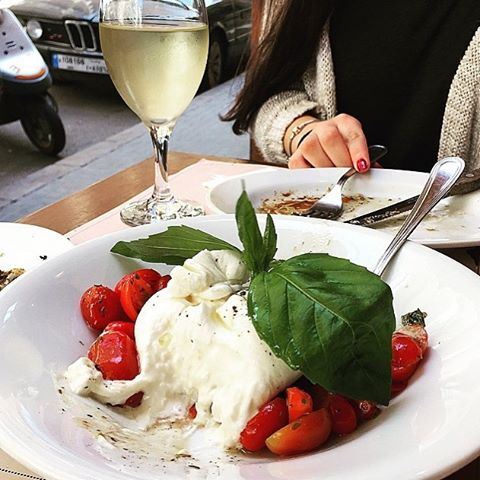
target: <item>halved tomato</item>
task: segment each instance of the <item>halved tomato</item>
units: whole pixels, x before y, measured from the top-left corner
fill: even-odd
[[[277,431],[267,438],[266,443],[269,450],[276,454],[284,456],[298,454],[310,451],[315,449],[322,445],[329,437],[332,429],[332,422],[330,414],[328,410],[324,408],[305,415]]]
[[[260,450],[265,447],[265,442],[268,437],[288,423],[288,412],[285,400],[279,397],[277,397],[264,405],[255,416],[250,419],[245,428],[240,435],[240,441],[243,447],[247,450],[253,452]]]
[[[287,399],[287,403],[289,418],[290,423],[296,420],[302,416],[313,411],[313,404],[312,397],[308,393],[301,389],[296,387],[291,387],[286,389]]]
[[[329,409],[332,420],[332,431],[341,435],[352,433],[357,427],[357,415],[354,408],[348,400],[340,395],[330,394],[329,399]]]
[[[151,285],[141,277],[141,276],[134,272],[126,280],[121,280],[122,284],[119,288],[120,292],[120,302],[124,311],[130,320],[134,321],[136,320],[141,309],[155,292]]]

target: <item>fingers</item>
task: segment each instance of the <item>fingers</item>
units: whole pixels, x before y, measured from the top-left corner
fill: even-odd
[[[349,153],[352,165],[361,173],[367,172],[370,167],[370,160],[367,141],[360,122],[355,118],[345,114],[339,114],[334,120],[342,137],[344,140]]]
[[[329,166],[342,167],[352,167],[352,162],[351,157],[348,149],[340,131],[336,125],[332,124],[320,129],[316,132],[317,142],[323,150],[325,156],[330,164]],[[325,161],[322,158],[322,163]],[[322,164],[322,166],[327,166]]]
[[[332,167],[335,166],[331,160],[329,156],[325,151],[317,133],[314,129],[305,140],[302,144],[302,148],[299,149],[304,159],[312,166],[318,168]]]
[[[370,167],[370,161],[367,141],[360,123],[357,119],[346,114],[342,114],[330,120],[315,123],[308,134],[301,139],[289,161],[289,168],[330,167],[349,167],[353,166],[361,173],[368,171]]]
[[[303,157],[300,152],[297,151],[292,157],[291,156],[288,163],[288,167],[291,169],[311,168],[313,166],[307,162]]]

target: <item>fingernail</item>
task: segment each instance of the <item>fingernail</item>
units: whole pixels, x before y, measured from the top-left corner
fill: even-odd
[[[368,169],[368,165],[366,161],[367,160],[362,159],[357,162],[357,168],[359,172],[364,172]]]

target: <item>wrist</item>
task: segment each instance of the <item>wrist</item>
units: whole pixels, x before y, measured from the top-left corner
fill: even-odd
[[[303,137],[312,130],[314,124],[320,121],[318,118],[308,115],[304,115],[306,116],[299,117],[292,122],[286,130],[283,143],[285,152],[290,157],[298,147],[298,140]]]

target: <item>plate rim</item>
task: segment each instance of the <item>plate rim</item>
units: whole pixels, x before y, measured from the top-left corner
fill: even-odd
[[[225,183],[246,178],[257,175],[270,175],[277,172],[290,172],[291,175],[295,175],[299,172],[304,172],[306,169],[301,169],[289,170],[284,167],[272,166],[273,168],[238,174],[227,178],[221,178],[210,184],[205,197],[205,201],[207,209],[216,215],[221,214],[229,214],[216,205],[212,198],[215,189]],[[480,236],[476,239],[466,239],[451,241],[443,239],[413,239],[414,242],[429,247],[437,249],[466,248],[480,246]],[[379,175],[387,175],[392,172],[395,175],[408,175],[421,177],[426,181],[429,173],[408,170],[388,169],[372,169],[368,172],[378,172]],[[329,167],[320,169],[309,169],[320,175],[323,172],[338,172],[338,178],[349,169],[342,167]]]

